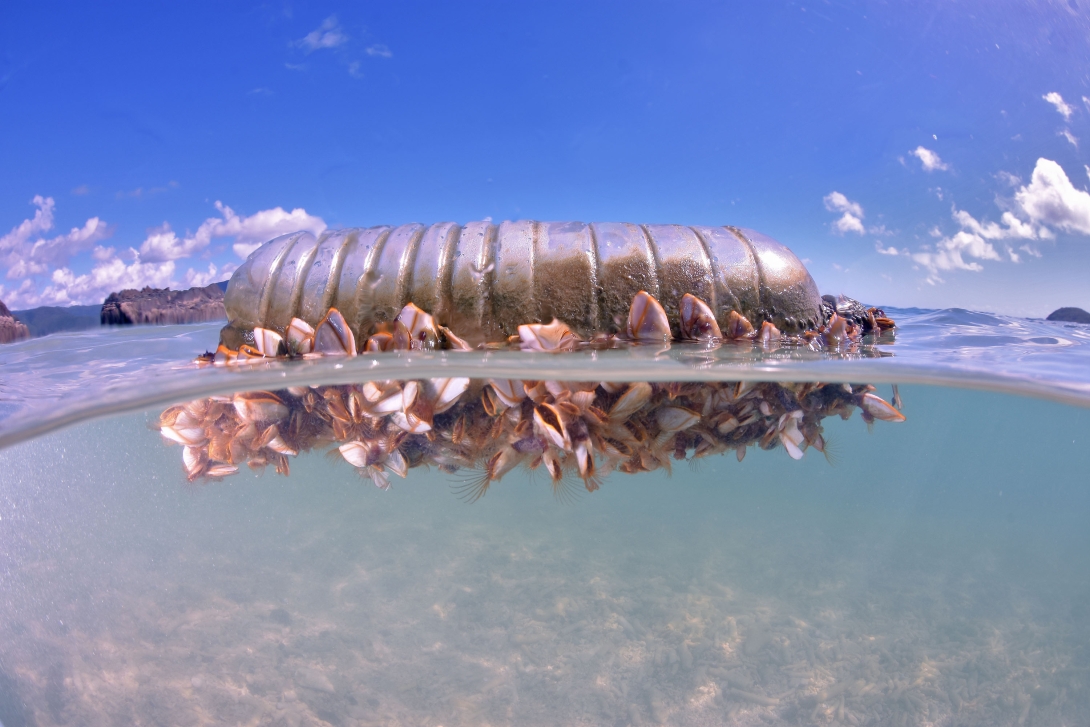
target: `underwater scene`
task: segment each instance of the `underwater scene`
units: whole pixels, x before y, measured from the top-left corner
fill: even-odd
[[[897,311],[898,331],[822,354],[792,346],[669,344],[556,356],[519,352],[406,352],[236,367],[187,365],[185,355],[215,342],[216,326],[185,326],[60,335],[5,347],[3,362],[17,385],[37,381],[38,399],[5,395],[7,447],[1,451],[0,721],[6,726],[87,724],[412,725],[506,724],[1069,725],[1090,720],[1090,456],[1084,375],[1089,334],[1084,326],[978,316],[961,311]],[[1049,388],[1008,371],[999,386],[994,357],[1054,372]],[[130,391],[115,414],[87,411],[80,398],[119,390],[125,380]],[[45,354],[59,361],[49,378],[29,364]],[[925,365],[924,351],[942,344],[950,361]],[[856,383],[818,381],[841,367]],[[119,360],[135,345],[146,354],[135,363]],[[135,387],[133,365],[155,373]],[[621,381],[595,381],[596,370]]]
[[[1090,0],[767,0],[756,2],[629,0],[163,3],[2,1],[0,25],[0,727],[1088,727],[1090,713]]]

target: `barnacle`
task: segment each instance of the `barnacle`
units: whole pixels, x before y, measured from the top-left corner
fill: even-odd
[[[704,382],[632,383],[450,378],[392,380],[250,392],[199,400],[165,410],[159,420],[163,437],[183,446],[183,467],[189,480],[220,478],[235,473],[243,462],[257,470],[274,463],[278,473],[288,474],[290,456],[324,447],[383,490],[389,487],[389,472],[404,478],[410,468],[434,464],[446,473],[470,472],[454,489],[465,499],[473,502],[516,467],[545,468],[558,496],[568,496],[572,479],[582,480],[586,491],[597,490],[610,472],[635,473],[671,469],[671,460],[690,460],[733,451],[741,461],[750,445],[772,450],[781,446],[791,458],[801,459],[809,447],[825,452],[821,421],[832,414],[847,418],[858,407],[864,420],[904,421],[903,413],[873,393],[874,386],[812,383]],[[470,349],[470,345],[412,302],[359,343],[341,311],[331,306],[315,328],[295,317],[286,326],[286,336],[257,326],[236,352],[221,344],[215,355],[199,357],[198,364],[233,365],[287,358],[433,348]],[[884,312],[868,309],[867,325],[833,310],[825,324],[797,335],[786,336],[768,319],[756,328],[737,311],[731,311],[722,330],[710,305],[691,293],[683,295],[678,308],[677,337],[710,345],[744,339],[765,347],[785,344],[838,349],[858,345],[866,331],[881,331]],[[624,331],[584,340],[562,321],[520,324],[517,337],[481,345],[555,353],[593,347],[668,342],[674,335],[665,307],[643,289],[632,297]]]
[[[280,358],[311,357],[321,355],[356,355],[360,352],[372,353],[421,349],[471,350],[472,346],[448,328],[436,324],[434,318],[412,303],[407,303],[392,324],[383,324],[358,344],[354,333],[339,310],[331,307],[315,329],[297,317],[288,322],[286,341],[274,331],[257,326],[249,336],[256,344],[243,344],[236,351],[221,344],[214,355],[203,354],[194,361],[199,364],[229,365],[261,363]],[[865,333],[885,330],[878,324],[870,328],[852,323],[834,311],[824,325],[797,335],[786,335],[770,321],[764,319],[756,329],[746,317],[733,310],[727,315],[725,332],[721,330],[709,304],[688,292],[682,297],[678,314],[678,340],[697,340],[713,346],[726,341],[749,340],[765,348],[791,343],[818,349],[831,348],[840,350],[860,345]],[[517,326],[518,334],[502,340],[482,343],[481,348],[520,348],[527,351],[568,352],[580,349],[668,342],[673,338],[671,323],[663,306],[650,293],[640,290],[631,300],[624,332],[616,334],[599,333],[589,340],[582,339],[564,322],[554,319],[549,323],[528,323]]]
[[[287,474],[289,458],[310,450],[327,448],[381,488],[389,487],[389,472],[404,478],[409,469],[432,464],[449,473],[470,473],[455,489],[466,500],[475,500],[520,464],[532,470],[544,466],[557,492],[567,492],[569,477],[581,479],[587,491],[597,490],[609,472],[635,473],[670,469],[672,460],[694,459],[734,451],[740,460],[751,445],[771,450],[781,446],[795,460],[809,448],[824,451],[821,420],[830,415],[848,416],[859,407],[865,420],[903,421],[903,415],[872,392],[874,387],[812,383],[692,382],[627,384],[446,378],[293,388],[202,399],[166,409],[159,420],[163,438],[182,445],[184,470],[189,480],[230,476],[244,463],[257,470],[272,462],[280,473]]]

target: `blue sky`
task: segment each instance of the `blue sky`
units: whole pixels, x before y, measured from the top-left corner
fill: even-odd
[[[1043,2],[778,2],[234,3],[53,3],[8,1],[0,7],[0,294],[14,309],[41,304],[98,303],[110,290],[133,285],[181,286],[224,278],[254,244],[290,229],[482,219],[575,219],[749,226],[778,238],[805,259],[821,289],[884,305],[957,306],[1039,317],[1064,304],[1090,308],[1090,0]]]

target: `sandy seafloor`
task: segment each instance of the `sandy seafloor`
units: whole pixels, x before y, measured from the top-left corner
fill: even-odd
[[[782,450],[704,461],[695,471],[680,463],[672,476],[615,477],[570,505],[555,501],[547,484],[510,474],[479,503],[466,506],[452,495],[446,474],[415,471],[382,493],[346,466],[316,454],[295,460],[291,477],[242,475],[201,487],[184,483],[179,452],[148,428],[153,413],[93,422],[0,452],[0,719],[6,727],[25,725],[627,725],[1090,725],[1090,411],[1028,400],[945,389],[903,388],[908,423],[867,428],[858,418],[826,428],[839,460],[832,466],[814,451],[795,463]]]

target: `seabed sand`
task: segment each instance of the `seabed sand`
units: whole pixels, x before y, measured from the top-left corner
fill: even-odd
[[[93,423],[0,453],[0,720],[7,727],[24,724],[461,725],[503,724],[1069,725],[1090,723],[1090,574],[1089,411],[975,393],[917,388],[902,391],[910,421],[867,429],[858,419],[826,428],[840,458],[834,467],[814,452],[796,463],[779,450],[676,466],[673,478],[616,476],[570,505],[554,501],[547,482],[510,474],[475,505],[464,505],[449,491],[450,476],[414,471],[389,492],[379,491],[344,464],[313,455],[294,460],[292,477],[242,475],[205,486],[185,486],[178,448],[164,446],[144,415]]]

